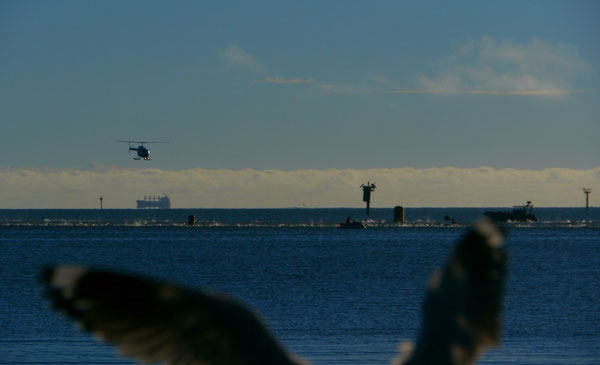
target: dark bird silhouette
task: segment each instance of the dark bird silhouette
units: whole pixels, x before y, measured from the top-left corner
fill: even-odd
[[[41,277],[45,292],[53,307],[79,323],[83,329],[110,343],[116,344],[121,352],[142,362],[158,362],[175,365],[184,364],[308,364],[285,349],[265,326],[257,313],[229,296],[209,289],[199,291],[130,275],[96,270],[78,266],[56,266],[45,269]],[[497,345],[500,335],[500,319],[506,267],[506,255],[502,246],[503,236],[491,222],[481,221],[474,225],[458,244],[442,270],[433,274],[423,308],[422,329],[414,351],[402,354],[393,361],[397,364],[472,364],[487,346]]]

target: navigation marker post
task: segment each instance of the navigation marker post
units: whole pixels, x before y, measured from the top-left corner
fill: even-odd
[[[375,190],[376,187],[374,183],[372,185],[369,181],[367,184],[363,184],[360,186],[363,190],[363,201],[366,202],[366,214],[368,217],[370,210],[370,204],[371,192]]]
[[[586,196],[586,212],[589,211],[589,195],[591,192],[591,188],[583,188],[583,191]]]

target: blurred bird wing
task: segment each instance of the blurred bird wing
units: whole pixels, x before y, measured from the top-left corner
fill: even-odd
[[[503,248],[503,235],[494,224],[487,220],[483,220],[476,223],[458,243],[442,270],[434,272],[430,280],[428,291],[423,308],[421,331],[418,342],[414,351],[407,362],[397,361],[407,365],[422,364],[446,364],[459,365],[472,364],[487,346],[493,346],[498,343],[500,336],[500,318],[506,273],[507,255]]]
[[[88,269],[76,266],[57,266],[46,270],[42,280],[46,285],[46,294],[52,302],[54,307],[81,324],[84,329],[107,341],[116,344],[122,353],[144,362],[162,362],[168,364],[299,364],[303,361],[287,354],[253,311],[229,297],[209,290],[197,291],[138,277]]]
[[[47,287],[47,294],[56,308],[77,321],[87,330],[110,342],[117,344],[122,352],[145,362],[163,362],[169,364],[300,364],[305,362],[285,352],[254,312],[225,295],[210,291],[196,291],[137,277],[87,269],[76,266],[58,266],[47,270],[42,279]],[[500,336],[500,319],[507,258],[502,246],[503,236],[490,221],[481,221],[475,225],[458,244],[442,270],[432,276],[423,309],[421,332],[415,349],[404,364],[444,364],[461,365],[472,364],[486,347],[497,344]]]

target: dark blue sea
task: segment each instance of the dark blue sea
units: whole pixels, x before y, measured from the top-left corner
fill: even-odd
[[[74,325],[48,309],[37,280],[40,268],[52,263],[74,263],[146,275],[192,287],[211,287],[231,294],[259,311],[274,333],[288,349],[315,364],[387,364],[396,354],[399,341],[416,340],[427,280],[433,269],[440,267],[469,224],[480,217],[485,209],[473,208],[407,208],[405,224],[394,225],[392,209],[372,209],[368,219],[364,209],[183,209],[161,210],[0,210],[0,364],[132,364],[130,360],[117,356],[114,347],[98,342],[89,335],[75,330]],[[562,208],[536,208],[537,223],[509,223],[506,245],[510,255],[509,273],[504,304],[501,345],[479,360],[485,364],[600,364],[600,209]],[[348,216],[366,223],[368,228],[360,230],[342,230],[335,227]],[[195,215],[196,226],[185,226],[189,215]],[[458,225],[447,225],[446,215],[455,219]]]

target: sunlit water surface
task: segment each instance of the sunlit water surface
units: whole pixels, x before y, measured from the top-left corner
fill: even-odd
[[[397,343],[416,339],[427,279],[432,270],[442,265],[457,239],[461,237],[469,223],[481,216],[482,209],[407,209],[407,224],[393,225],[392,209],[373,209],[368,220],[360,209],[171,210],[161,211],[111,210],[0,210],[0,364],[132,364],[130,360],[117,356],[114,347],[97,342],[91,336],[74,330],[74,326],[46,308],[37,279],[41,266],[52,263],[74,263],[142,274],[192,287],[210,287],[227,292],[257,309],[275,334],[288,349],[316,364],[387,364],[397,353]],[[499,348],[486,353],[479,363],[501,364],[600,364],[600,210],[546,208],[535,210],[541,222],[508,224],[507,247],[510,253],[509,273],[504,305],[502,342]],[[364,230],[339,230],[334,225],[349,215],[370,225]],[[196,216],[197,226],[185,227],[189,214]],[[446,226],[446,214],[456,219],[458,226]]]

